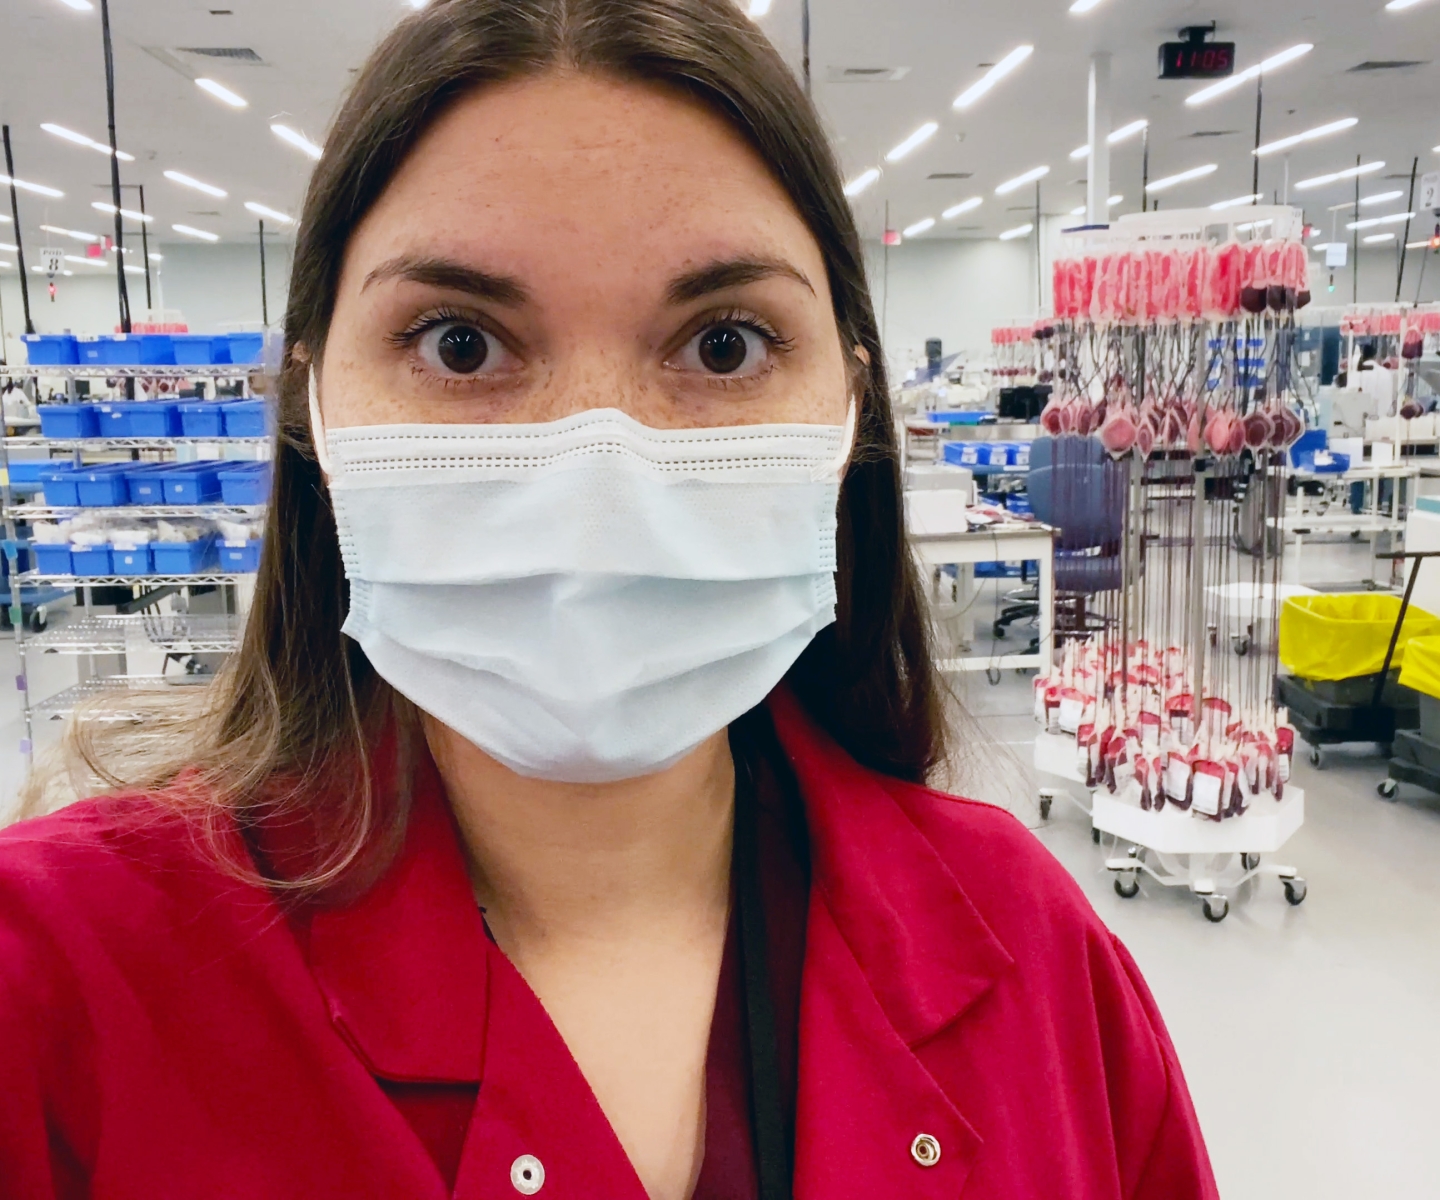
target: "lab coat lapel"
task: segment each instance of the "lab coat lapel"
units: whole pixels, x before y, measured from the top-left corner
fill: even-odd
[[[859,767],[809,718],[789,690],[782,687],[769,700],[778,737],[797,778],[809,825],[813,871],[801,1005],[796,1178],[796,1200],[893,1195],[958,1197],[982,1147],[980,1137],[922,1062],[923,1044],[961,1018],[1013,964],[954,876],[881,777]],[[940,1145],[939,1162],[922,1167],[911,1148],[920,1135],[928,1135]]]

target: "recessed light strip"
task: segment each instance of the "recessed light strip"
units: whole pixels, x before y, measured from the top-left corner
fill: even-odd
[[[902,234],[905,237],[913,237],[924,233],[933,227],[936,223],[934,217],[927,217],[903,229]]]
[[[1231,91],[1262,74],[1279,68],[1299,58],[1313,49],[1313,44],[1301,43],[1268,57],[1262,62],[1198,91],[1187,97],[1185,103],[1190,106],[1194,106]]]
[[[925,142],[938,130],[938,123],[930,121],[922,125],[900,143],[893,148],[884,156],[886,161],[893,163],[901,160],[912,151]]]
[[[205,78],[196,78],[194,82],[200,88],[233,108],[240,109],[248,107],[248,102],[238,94],[213,79]]]
[[[1401,198],[1405,193],[1401,190],[1394,190],[1361,197],[1359,203],[1361,207],[1388,202]]]
[[[1148,119],[1138,119],[1123,126],[1107,135],[1106,143],[1112,145],[1117,144],[1142,131],[1148,127]],[[1087,157],[1090,153],[1090,147],[1088,143],[1070,152],[1070,159],[1075,160]]]
[[[1218,169],[1217,164],[1208,164],[1150,182],[1145,189],[1147,193],[1155,193],[1183,183],[1209,175]]]
[[[15,188],[50,198],[63,198],[65,193],[61,190],[13,178],[7,175],[0,174],[0,186],[8,186],[12,184]]]
[[[1288,149],[1300,144],[1351,128],[1358,124],[1358,118],[1351,117],[1329,123],[1255,148],[1252,152],[1255,156],[1265,156]]]
[[[1028,235],[1033,231],[1033,224],[1028,223],[1005,231],[998,235],[999,240],[1011,240]]]
[[[139,221],[147,224],[153,222],[154,216],[137,211],[120,208],[119,212],[121,216],[127,219]],[[95,201],[90,204],[95,210],[112,215],[116,213],[116,207],[106,202]]]
[[[1256,193],[1230,199],[1215,203],[1209,206],[1211,210],[1217,211],[1233,207],[1246,206],[1257,203],[1262,198],[1260,194]]]
[[[46,122],[39,127],[44,131],[62,139],[95,150],[108,156],[111,152],[109,145],[95,140],[85,135],[56,124]],[[131,162],[135,161],[134,156],[123,151],[116,150],[115,155],[120,161]]]
[[[983,197],[975,196],[944,210],[941,215],[942,219],[949,220],[971,211],[981,206],[983,202]]]
[[[1050,169],[1048,166],[1040,166],[1005,182],[995,188],[995,195],[1006,195],[1029,183],[1036,181],[1048,174]]]
[[[1025,44],[1013,50],[988,70],[984,76],[959,95],[953,103],[953,107],[958,110],[966,109],[990,91],[1003,79],[1030,57],[1034,49],[1033,45]]]
[[[209,242],[217,242],[220,235],[183,224],[173,224],[171,227],[173,231]]]
[[[286,125],[278,123],[272,123],[270,127],[273,133],[282,140],[300,150],[312,159],[318,160],[322,154],[322,148],[314,143],[297,131]]]
[[[1293,186],[1298,190],[1306,190],[1342,180],[1370,174],[1383,169],[1386,165],[1384,161],[1376,161],[1300,181]]]
[[[284,213],[253,201],[248,201],[243,205],[247,210],[261,218],[267,218],[283,224],[293,224],[296,219]]]
[[[1087,210],[1087,205],[1081,205],[1070,211],[1069,216],[1082,216],[1086,214]],[[1122,202],[1124,198],[1123,195],[1116,195],[1108,198],[1107,207],[1112,207]]]
[[[172,170],[163,171],[164,177],[176,183],[193,189],[216,198],[224,198],[229,195],[225,190],[215,186],[196,179],[184,173]]]
[[[1361,230],[1387,224],[1394,224],[1412,220],[1416,215],[1415,211],[1403,213],[1391,214],[1381,217],[1363,219],[1347,223],[1346,228],[1350,230]]]
[[[860,194],[880,178],[880,171],[876,168],[869,168],[848,182],[843,189],[844,195],[848,198],[852,198]]]

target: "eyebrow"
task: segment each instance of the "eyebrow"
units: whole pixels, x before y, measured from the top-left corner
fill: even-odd
[[[531,299],[525,287],[513,277],[491,274],[448,259],[399,256],[381,264],[367,275],[361,289],[389,279],[399,279],[460,292],[510,307],[520,307]]]
[[[743,257],[712,262],[681,275],[672,280],[667,289],[667,301],[673,305],[684,304],[704,297],[712,293],[770,278],[788,278],[800,283],[814,295],[814,288],[806,276],[793,266],[779,259]]]

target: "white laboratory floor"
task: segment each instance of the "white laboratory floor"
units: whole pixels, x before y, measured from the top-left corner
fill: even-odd
[[[1033,734],[1030,676],[1007,671],[993,687],[980,672],[961,677],[959,695],[1008,768],[1002,789],[983,796],[1011,806],[1077,879],[1101,916],[1131,949],[1150,983],[1176,1043],[1204,1129],[1224,1200],[1353,1200],[1385,1196],[1440,1200],[1440,1161],[1436,1139],[1440,1070],[1440,798],[1403,784],[1393,803],[1375,794],[1385,766],[1371,746],[1330,752],[1321,771],[1298,759],[1295,781],[1306,789],[1306,823],[1281,854],[1309,881],[1306,902],[1291,908],[1274,879],[1247,885],[1231,897],[1231,915],[1221,924],[1207,923],[1190,894],[1145,883],[1134,900],[1117,897],[1103,863],[1110,851],[1092,843],[1088,818],[1075,806],[1057,800],[1050,821],[1039,824],[1032,799],[1039,782],[1029,764]],[[1305,582],[1315,584],[1361,579],[1368,571],[1368,548],[1352,543],[1306,546]],[[8,809],[23,776],[17,691],[0,698],[0,816]],[[31,674],[36,697],[74,680],[71,661],[47,656]],[[0,645],[0,676],[15,673],[14,647],[8,636]],[[56,725],[37,730],[39,742],[54,740]],[[977,629],[989,626],[976,607]]]

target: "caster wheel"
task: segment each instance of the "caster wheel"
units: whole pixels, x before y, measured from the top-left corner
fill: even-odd
[[[1006,630],[1004,625],[997,621],[992,628],[993,635],[995,639],[1003,639],[1006,635]]]
[[[1114,889],[1119,896],[1128,899],[1138,895],[1139,887],[1138,879],[1132,876],[1128,881],[1121,876],[1117,876],[1114,881]]]
[[[1042,820],[1048,820],[1050,815],[1052,804],[1052,798],[1048,797],[1041,797],[1039,801],[1039,811]]]
[[[44,605],[34,607],[25,622],[27,628],[30,632],[38,634],[44,631],[48,626],[48,610]]]
[[[1213,923],[1218,923],[1224,920],[1228,913],[1228,900],[1224,897],[1206,897],[1203,902],[1203,909],[1206,919]]]
[[[1309,760],[1312,766],[1318,769],[1322,769],[1323,765],[1322,755],[1318,746],[1311,746],[1309,752]]]
[[[1398,784],[1396,780],[1390,778],[1386,778],[1377,785],[1377,792],[1383,799],[1392,800],[1396,797],[1398,790]]]
[[[1101,831],[1096,827],[1092,826],[1092,843],[1098,845],[1101,841]]]
[[[1232,638],[1232,648],[1234,653],[1238,656],[1245,656],[1248,652],[1250,648],[1250,640],[1248,636],[1237,635]]]
[[[1290,905],[1297,906],[1304,902],[1307,895],[1307,886],[1305,881],[1300,878],[1283,880],[1286,899]]]
[[[999,668],[991,667],[986,669],[986,677],[991,686],[999,685],[1001,678],[1001,672]]]
[[[1241,859],[1243,868],[1248,871],[1253,870],[1260,865],[1260,855],[1252,853],[1242,853]]]

